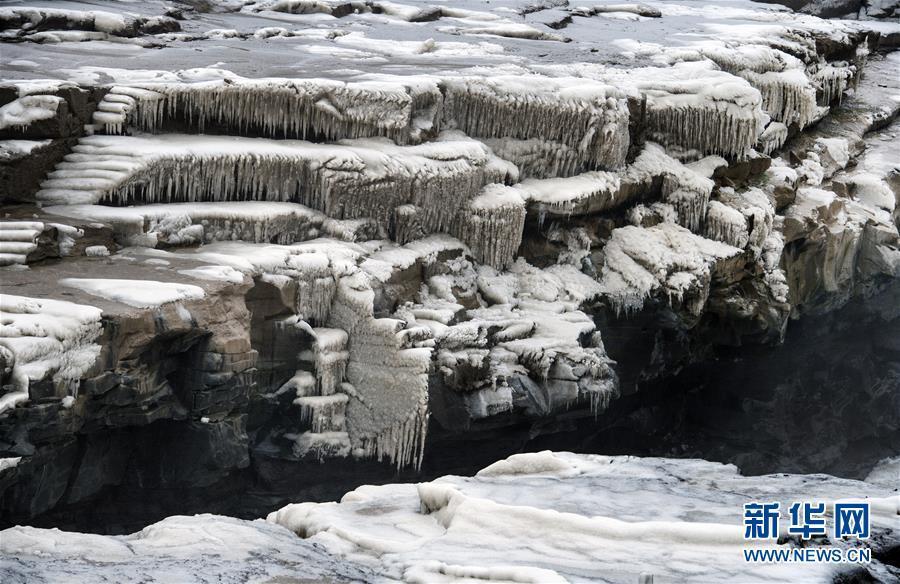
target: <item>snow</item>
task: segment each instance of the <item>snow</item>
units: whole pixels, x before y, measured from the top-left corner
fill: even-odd
[[[109,251],[106,246],[100,245],[90,246],[86,247],[84,251],[86,256],[93,257],[105,257],[110,255]]]
[[[0,349],[11,354],[13,364],[12,381],[19,392],[0,397],[1,409],[12,407],[28,397],[27,391],[30,381],[36,381],[51,377],[54,381],[79,379],[91,369],[101,350],[100,346],[94,343],[101,333],[101,312],[98,308],[58,300],[42,299],[3,294],[0,299]]]
[[[6,410],[14,408],[19,404],[27,402],[29,395],[27,391],[21,391],[17,392],[11,392],[0,396],[0,414]]]
[[[221,266],[211,265],[177,271],[181,274],[204,280],[218,281],[222,281],[234,284],[241,284],[244,280],[244,275],[239,271],[229,266]]]
[[[524,474],[557,473],[574,470],[572,466],[554,455],[550,450],[536,453],[530,453],[516,454],[492,464],[479,471],[476,476],[481,477],[507,476]]]
[[[58,109],[63,100],[59,97],[50,95],[28,95],[12,101],[0,107],[0,130],[9,128],[22,130],[35,122],[55,117]]]
[[[465,575],[519,582],[596,581],[634,583],[643,572],[661,581],[696,582],[745,581],[761,582],[810,581],[830,582],[841,566],[826,564],[751,564],[744,562],[741,550],[747,547],[780,548],[775,542],[756,543],[743,540],[742,504],[754,501],[779,500],[784,507],[794,500],[824,501],[830,509],[834,501],[860,497],[871,500],[875,532],[896,531],[895,516],[900,500],[890,487],[820,475],[771,475],[745,478],[734,466],[704,461],[545,452],[515,455],[483,470],[473,477],[446,476],[427,483],[363,486],[345,495],[339,503],[303,503],[286,506],[267,518],[348,561],[367,561],[395,579],[412,575],[425,581],[452,581]]]
[[[21,158],[30,154],[35,150],[45,147],[51,144],[52,140],[48,139],[46,140],[4,140],[0,141],[0,161],[7,161]]]
[[[522,239],[526,212],[524,202],[517,189],[496,184],[486,186],[481,194],[471,200],[468,206],[459,213],[452,231],[468,246],[479,263],[500,268],[508,266],[513,262]]]
[[[133,307],[146,308],[156,307],[167,303],[205,298],[204,289],[195,285],[147,280],[107,279],[73,278],[64,278],[59,281],[60,285],[76,288],[89,294],[103,298],[111,301],[123,303]]]
[[[730,245],[706,239],[679,226],[668,223],[662,223],[652,227],[625,226],[614,230],[603,251],[604,255],[599,282],[616,312],[628,312],[639,310],[650,295],[661,290],[672,304],[679,304],[686,300],[686,306],[692,314],[698,315],[705,304],[710,282],[710,272],[717,261],[738,255],[741,250]]]
[[[67,21],[68,28],[88,30],[92,28],[98,31],[113,34],[123,34],[127,26],[125,15],[107,11],[85,11],[75,10],[21,7],[23,8],[13,7],[9,8],[0,8],[0,17],[9,20],[19,17],[29,21],[33,27],[45,20],[60,20]]]
[[[337,559],[318,547],[297,537],[286,529],[260,520],[247,521],[221,516],[204,514],[193,516],[172,516],[127,536],[107,536],[19,526],[0,531],[0,554],[16,560],[0,566],[0,578],[9,582],[22,581],[44,584],[59,582],[83,582],[112,583],[126,581],[160,582],[197,582],[203,584],[236,584],[251,581],[275,581],[294,578],[300,573],[306,578],[325,581],[372,581],[380,577],[377,571],[347,560]]]
[[[888,488],[895,487],[897,478],[900,477],[900,456],[882,459],[869,473],[866,477],[865,481],[872,484],[881,485]]]
[[[0,221],[0,266],[28,263],[29,254],[38,249],[38,239],[45,229],[45,223],[34,221]]]
[[[537,207],[539,214],[551,213],[558,215],[570,215],[589,214],[605,210],[615,204],[620,186],[620,177],[614,173],[595,171],[566,178],[528,179],[516,186],[522,191],[523,197],[532,205]]]
[[[0,473],[7,469],[14,468],[18,465],[22,457],[11,457],[7,458],[0,458]]]

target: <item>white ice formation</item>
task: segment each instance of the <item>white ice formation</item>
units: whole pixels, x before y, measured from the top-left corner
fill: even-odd
[[[871,505],[873,537],[896,537],[896,515],[900,501],[884,478],[897,471],[887,463],[865,481],[842,479],[825,475],[793,475],[742,476],[734,466],[700,460],[596,456],[546,451],[518,454],[484,468],[473,477],[447,476],[420,484],[365,485],[345,494],[340,502],[292,504],[269,515],[268,520],[248,521],[210,514],[170,517],[130,535],[110,536],[19,526],[0,531],[0,553],[16,559],[6,573],[30,582],[139,580],[154,582],[197,580],[235,584],[246,581],[246,575],[275,580],[296,577],[297,572],[322,581],[371,581],[446,582],[476,579],[481,582],[545,583],[596,580],[630,584],[652,575],[655,580],[695,583],[733,580],[765,583],[802,582],[825,583],[846,574],[846,563],[745,563],[742,548],[795,550],[793,542],[752,544],[743,540],[742,507],[745,502],[776,500],[784,507],[798,500],[823,501],[830,512],[835,501],[866,501]],[[876,560],[869,567],[890,578],[887,567]],[[839,541],[832,544],[848,550],[851,543]]]
[[[1,410],[15,405],[16,400],[28,400],[29,383],[48,379],[61,383],[76,382],[91,369],[100,353],[101,347],[96,342],[101,333],[100,309],[65,301],[46,299],[39,299],[3,294],[0,298],[0,327],[0,349],[4,354],[4,361],[11,370],[14,392],[0,397]]]
[[[791,549],[796,544],[745,541],[741,515],[744,502],[776,500],[784,507],[796,500],[823,501],[830,512],[836,501],[866,501],[871,505],[873,531],[894,538],[900,499],[890,486],[818,475],[792,475],[742,476],[735,466],[698,460],[586,455],[546,451],[513,455],[481,470],[475,477],[446,476],[427,483],[364,486],[346,494],[340,502],[291,504],[269,515],[268,521],[285,527],[343,559],[378,566],[388,577],[417,582],[446,582],[472,578],[494,582],[538,582],[602,581],[632,583],[651,575],[656,580],[686,582],[752,581],[757,582],[831,582],[847,565],[826,563],[746,563],[741,549]],[[839,540],[829,543],[846,549],[854,544]]]
[[[401,78],[387,82],[376,81],[347,83],[328,79],[252,79],[234,78],[189,84],[182,83],[152,84],[138,87],[115,86],[105,95],[93,120],[108,133],[122,133],[128,125],[147,132],[161,132],[165,123],[178,115],[187,118],[201,132],[220,127],[238,135],[253,131],[269,136],[303,139],[314,138],[329,140],[378,136],[388,137],[400,143],[417,142],[434,135],[442,96],[434,79],[410,77],[405,83]]]
[[[627,226],[616,229],[603,251],[604,259],[599,283],[616,312],[638,311],[650,296],[658,290],[671,302],[685,305],[692,314],[699,315],[706,301],[712,276],[716,266],[720,262],[739,255],[741,250],[730,245],[706,239],[680,226],[665,222],[648,228]]]

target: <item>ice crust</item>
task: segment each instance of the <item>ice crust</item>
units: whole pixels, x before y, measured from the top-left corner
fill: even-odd
[[[796,500],[824,501],[830,511],[835,501],[866,498],[872,506],[874,531],[884,533],[896,532],[896,516],[900,499],[887,486],[820,475],[792,475],[742,476],[734,466],[704,461],[573,454],[547,451],[515,455],[485,468],[474,477],[447,476],[428,483],[364,486],[346,494],[339,503],[301,503],[286,506],[267,518],[351,562],[368,561],[395,578],[449,581],[464,575],[505,582],[593,581],[636,582],[641,574],[652,574],[656,579],[686,582],[706,582],[733,579],[758,582],[830,582],[841,568],[833,564],[746,564],[740,549],[747,547],[773,548],[791,546],[746,541],[743,537],[742,504],[754,501],[778,500],[785,506]],[[657,553],[665,545],[666,555]],[[852,545],[839,541],[831,545]]]
[[[95,343],[101,332],[101,310],[95,307],[57,300],[29,298],[4,293],[0,298],[0,351],[4,351],[7,365],[12,367],[11,378],[15,387],[15,392],[0,397],[0,411],[28,399],[29,382],[51,378],[56,382],[75,382],[91,369],[100,353],[102,347]]]

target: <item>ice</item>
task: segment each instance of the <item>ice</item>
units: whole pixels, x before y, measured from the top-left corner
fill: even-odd
[[[23,130],[35,122],[52,118],[56,116],[57,110],[63,101],[60,97],[49,95],[28,95],[14,100],[0,107],[0,130],[5,129]]]
[[[247,582],[248,578],[262,581],[295,578],[298,573],[315,580],[354,581],[372,581],[380,578],[379,572],[345,559],[338,559],[281,527],[260,520],[248,521],[215,515],[204,514],[192,516],[173,516],[153,524],[134,534],[122,536],[87,534],[20,526],[0,531],[0,552],[6,558],[15,558],[15,563],[5,562],[0,569],[0,577],[9,582],[24,581],[43,584],[59,582],[98,582],[109,583],[127,581],[162,582],[196,582],[204,584],[237,584]]]
[[[294,448],[295,455],[299,457],[311,456],[321,461],[327,458],[342,458],[348,456],[351,451],[351,446],[349,438],[346,432],[305,432],[297,437]]]
[[[646,228],[630,226],[615,229],[603,252],[604,256],[599,281],[607,298],[617,312],[628,312],[639,310],[650,295],[661,289],[672,304],[686,303],[686,307],[694,315],[699,315],[705,304],[709,289],[710,271],[717,261],[737,255],[742,251],[730,245],[705,239],[679,226],[668,223],[661,223],[655,226]]]
[[[610,85],[578,78],[533,76],[515,77],[498,75],[486,78],[450,78],[443,81],[445,91],[444,120],[471,136],[481,138],[512,138],[522,140],[537,139],[564,144],[574,150],[579,162],[591,168],[618,168],[623,164],[629,143],[627,106],[624,94]]]
[[[520,258],[504,272],[487,266],[475,266],[463,259],[449,262],[442,275],[431,277],[417,302],[396,312],[411,327],[426,327],[434,338],[436,368],[447,387],[462,394],[469,416],[475,419],[493,416],[520,406],[535,415],[548,415],[582,399],[596,411],[602,410],[617,390],[615,377],[592,320],[577,308],[600,298],[602,290],[594,280],[568,265],[557,265],[540,271]],[[474,296],[476,291],[483,300],[479,306],[465,310],[456,298]],[[458,377],[458,371],[478,370],[477,378]],[[515,395],[509,387],[516,383]]]
[[[325,396],[304,396],[296,398],[293,403],[301,408],[301,422],[309,425],[311,433],[320,433],[328,431],[344,431],[345,425],[345,411],[347,402],[349,398],[346,394],[339,393]],[[343,456],[349,455],[349,439],[347,443],[348,447]]]
[[[111,207],[99,205],[53,205],[43,208],[50,214],[66,217],[110,223],[123,240],[137,242],[140,235],[148,234],[155,242],[190,244],[189,235],[199,243],[236,240],[258,243],[271,243],[287,244],[326,236],[349,241],[374,235],[378,228],[370,221],[334,220],[322,213],[295,203],[260,201],[227,201],[212,203],[180,203],[145,205],[130,207]],[[190,227],[201,228],[192,232]],[[179,227],[172,233],[172,226]]]
[[[302,141],[167,134],[163,136],[93,136],[84,138],[55,170],[68,173],[64,177],[54,173],[43,184],[37,200],[57,204],[93,204],[105,199],[121,204],[137,200],[147,203],[253,200],[300,203],[338,219],[373,218],[387,228],[394,208],[405,203],[425,205],[431,210],[425,218],[430,231],[447,231],[460,205],[480,192],[482,185],[509,180],[514,168],[500,162],[483,144],[451,136],[444,140],[413,146],[397,146],[383,140],[359,140],[324,146]],[[109,176],[96,177],[91,174],[98,168],[110,169]]]
[[[338,47],[307,47],[310,52],[332,52],[336,51],[349,57],[365,57],[376,59],[387,57],[399,57],[427,62],[453,58],[477,58],[498,60],[516,59],[506,54],[504,48],[496,43],[486,42],[471,43],[440,41],[429,38],[422,41],[407,41],[373,38],[362,32],[353,32],[338,36],[331,40]]]
[[[878,462],[865,478],[866,482],[890,488],[894,486],[897,478],[900,473],[900,456],[883,459]]]
[[[22,457],[10,457],[8,458],[0,458],[0,472],[10,468],[15,468],[21,460]],[[1,407],[0,411],[2,411]]]
[[[400,333],[404,327],[401,321],[374,318],[373,293],[365,272],[357,272],[339,279],[329,318],[329,326],[344,330],[349,336],[349,361],[346,367],[346,379],[357,391],[347,404],[348,431],[354,455],[391,460],[398,468],[409,465],[418,468],[421,462],[428,417],[428,372],[430,364],[431,350],[426,348],[405,348]]]
[[[27,263],[29,254],[38,249],[38,239],[45,229],[45,223],[34,221],[0,221],[0,266]]]
[[[574,470],[572,466],[556,456],[549,450],[536,453],[528,453],[516,454],[492,464],[480,470],[475,476],[479,477],[512,476],[521,474],[558,473]]]
[[[73,287],[89,294],[115,302],[119,302],[133,307],[144,308],[160,306],[167,303],[204,298],[206,294],[201,287],[189,284],[176,283],[147,280],[72,278],[63,278],[58,283],[63,286]]]
[[[836,101],[842,101],[844,91],[855,81],[856,69],[853,65],[828,63],[819,68],[814,77],[821,89],[821,96],[818,101],[818,105],[827,106]]]
[[[736,47],[720,46],[707,46],[701,49],[701,53],[715,62],[724,70],[744,78],[761,93],[763,109],[776,121],[788,125],[796,123],[801,129],[810,123],[816,110],[816,93],[811,78],[807,76],[805,64],[799,59],[785,52],[769,47],[754,44]]]
[[[29,381],[37,381],[50,377],[55,381],[78,380],[90,370],[99,355],[101,347],[95,343],[101,332],[101,310],[95,307],[56,300],[33,298],[4,294],[0,296],[0,349],[6,352],[12,365],[12,381],[19,393],[4,400],[4,407],[11,407],[17,402],[28,398]]]
[[[621,183],[619,175],[602,171],[594,171],[567,178],[528,179],[516,185],[531,206],[537,208],[538,214],[552,213],[558,215],[576,215],[596,213],[612,207],[616,202]]]
[[[24,403],[28,401],[29,395],[27,391],[13,391],[0,396],[0,413],[1,413],[9,409],[15,408],[19,404]],[[6,458],[1,460],[7,460]]]
[[[107,247],[103,245],[97,245],[95,246],[87,246],[84,250],[85,255],[91,257],[103,257],[111,255]]]
[[[233,133],[244,134],[251,130],[273,137],[342,139],[385,135],[401,143],[416,142],[435,133],[441,97],[435,80],[427,77],[393,78],[389,81],[344,82],[325,79],[248,79],[232,75],[225,79],[193,83],[157,83],[134,87],[114,86],[103,102],[108,105],[122,96],[130,97],[131,101],[117,101],[125,107],[111,113],[118,114],[117,122],[107,122],[107,130],[120,134],[127,120],[139,129],[152,132],[160,131],[168,119],[181,115],[202,132],[208,126],[229,128]]]
[[[314,336],[313,361],[316,373],[319,395],[324,396],[331,396],[337,392],[344,377],[349,357],[347,350],[348,336],[345,330],[320,327],[313,329]]]
[[[17,20],[27,21],[31,27],[36,27],[44,21],[64,21],[67,28],[98,31],[113,34],[124,34],[128,25],[123,14],[105,11],[83,11],[75,10],[21,7],[12,7],[10,8],[0,8],[0,16],[4,21],[13,22]]]
[[[45,147],[51,144],[51,139],[45,140],[0,140],[0,161],[7,161],[19,159],[30,154],[35,150]]]
[[[763,131],[759,138],[760,146],[759,151],[765,155],[770,155],[781,147],[786,141],[788,137],[788,129],[784,124],[777,122],[771,122]]]
[[[221,281],[236,284],[240,284],[244,282],[244,275],[239,271],[229,266],[220,266],[211,265],[177,271],[181,274],[204,280]]]
[[[513,262],[522,239],[526,212],[525,205],[518,189],[501,185],[488,185],[481,194],[470,201],[468,206],[459,212],[453,230],[454,234],[470,248],[476,260],[480,263],[502,269]]]
[[[447,27],[439,27],[438,31],[453,34],[484,35],[513,38],[535,40],[564,41],[564,37],[546,31],[540,30],[528,24],[507,22],[486,24],[479,21],[468,23],[475,26]],[[460,22],[464,22],[468,19],[459,19]]]
[[[730,188],[722,188],[719,193],[719,199],[710,203],[706,223],[706,234],[713,239],[724,242],[735,247],[752,249],[759,256],[774,226],[775,211],[771,202],[765,193],[759,189],[753,188],[738,192]]]
[[[372,561],[394,579],[411,575],[429,582],[471,577],[519,582],[602,581],[632,584],[644,573],[662,581],[692,582],[747,581],[760,582],[831,581],[841,568],[831,564],[747,564],[740,550],[747,548],[791,548],[793,543],[749,542],[743,538],[743,503],[776,500],[784,507],[796,500],[824,501],[829,511],[835,501],[862,497],[872,504],[874,531],[888,534],[896,531],[896,514],[900,500],[890,486],[819,475],[792,475],[742,476],[734,466],[698,460],[589,455],[546,452],[519,454],[484,469],[474,477],[449,476],[416,485],[365,486],[346,494],[339,503],[304,503],[286,506],[267,518],[349,561]],[[829,545],[846,546],[841,540]]]

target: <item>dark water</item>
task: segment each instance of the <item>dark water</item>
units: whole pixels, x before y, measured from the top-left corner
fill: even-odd
[[[555,449],[586,453],[699,458],[736,464],[744,474],[793,473],[824,473],[862,480],[880,459],[900,455],[900,286],[896,286],[869,299],[852,301],[836,312],[790,321],[783,344],[716,348],[691,342],[678,332],[661,332],[655,316],[609,321],[600,326],[608,353],[617,360],[623,394],[600,417],[549,421],[481,439],[479,444],[434,445],[425,468],[440,466],[461,473],[475,470],[488,456],[483,449],[498,455],[517,446],[524,450]],[[653,380],[642,378],[648,371],[659,373],[659,366],[647,365],[655,351],[674,369]],[[699,356],[699,362],[684,366],[677,364]]]

